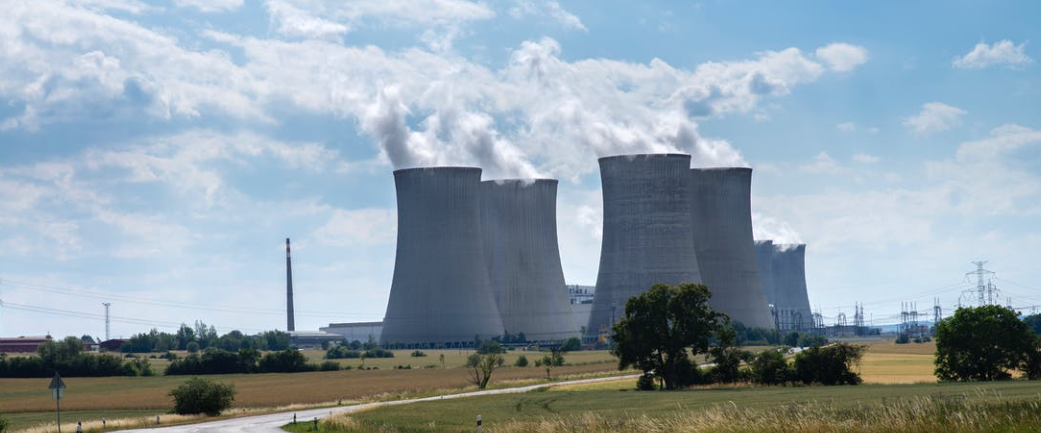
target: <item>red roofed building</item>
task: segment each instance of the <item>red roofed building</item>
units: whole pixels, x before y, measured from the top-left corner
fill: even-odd
[[[52,340],[52,336],[48,335],[46,336],[22,336],[14,338],[0,338],[0,353],[35,353],[40,344]]]

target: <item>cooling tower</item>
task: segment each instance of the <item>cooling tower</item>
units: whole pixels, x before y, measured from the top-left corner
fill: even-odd
[[[757,258],[761,281],[762,289],[767,302],[771,305],[776,304],[776,298],[773,279],[772,260],[774,250],[774,246],[772,240],[762,240],[760,241],[755,241],[755,250]]]
[[[779,328],[783,330],[807,331],[813,328],[813,320],[808,297],[805,273],[805,244],[775,244],[772,262],[774,290],[776,294],[775,311]]]
[[[751,168],[710,168],[690,170],[691,220],[693,243],[702,280],[712,293],[710,304],[715,310],[727,314],[732,321],[738,321],[749,327],[771,329],[775,326],[762,288],[752,235],[750,203]]]
[[[435,167],[396,170],[394,174],[397,197],[398,227],[396,260],[390,296],[380,342],[412,344],[433,343],[472,343],[476,336],[485,339],[503,334],[504,329],[496,306],[485,263],[480,228],[480,169],[463,167]]]
[[[558,246],[556,223],[556,203],[557,181],[551,179],[490,180],[481,183],[481,225],[488,273],[505,331],[513,335],[523,333],[529,341],[544,341],[561,340],[578,336],[578,327],[574,324],[562,270]]]
[[[609,333],[612,324],[622,316],[628,299],[647,290],[655,283],[677,284],[684,282],[701,282],[692,240],[690,209],[689,155],[677,154],[641,154],[599,158],[603,199],[603,233],[599,269],[593,306],[586,334],[588,338],[598,336],[602,328]]]

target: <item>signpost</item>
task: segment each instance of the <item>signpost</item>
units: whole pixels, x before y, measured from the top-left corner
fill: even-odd
[[[61,433],[60,412],[60,401],[64,394],[64,390],[66,386],[57,371],[55,374],[48,388],[52,391],[52,396],[56,402],[57,410],[58,433]]]

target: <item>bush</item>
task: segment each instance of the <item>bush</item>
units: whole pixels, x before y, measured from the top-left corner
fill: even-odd
[[[329,348],[324,356],[325,359],[356,359],[361,357],[362,353],[358,350],[352,349],[348,346],[342,345],[338,345]],[[360,348],[360,343],[358,343],[358,344]]]
[[[565,342],[562,346],[562,350],[568,352],[577,351],[581,351],[581,340],[576,337],[571,337],[565,341]]]
[[[8,422],[6,418],[2,416],[2,413],[0,413],[0,433],[3,433],[7,431],[8,427]]]
[[[187,352],[190,353],[196,353],[198,352],[200,348],[198,343],[194,341],[187,343],[186,348]]]
[[[793,379],[806,384],[818,383],[824,385],[855,385],[862,382],[861,377],[851,369],[860,361],[866,346],[843,343],[837,343],[826,347],[814,346],[797,354],[793,366],[794,375]]]
[[[281,373],[315,371],[319,367],[307,363],[306,357],[299,351],[294,349],[287,349],[282,351],[269,353],[265,355],[260,361],[259,366],[259,371],[263,373],[272,373],[276,372]]]
[[[412,357],[426,357],[427,355],[426,353],[419,350],[415,350],[409,355]]]
[[[750,375],[753,383],[767,385],[777,385],[786,383],[789,379],[790,375],[790,368],[782,353],[776,350],[765,350],[753,358],[749,365]]]
[[[900,333],[895,340],[895,344],[908,344],[910,341],[909,335],[906,333]]]
[[[490,340],[485,340],[476,348],[476,352],[483,355],[488,354],[500,354],[506,352],[503,348],[498,342]]]
[[[325,361],[320,364],[319,369],[321,371],[340,371],[340,364],[334,361]]]
[[[519,367],[526,367],[529,365],[529,361],[525,355],[520,355],[516,361],[515,362],[514,366]]]
[[[654,376],[648,374],[644,374],[639,377],[636,385],[638,390],[642,390],[649,391],[656,389]]]
[[[175,405],[174,410],[176,414],[189,415],[203,413],[209,416],[214,416],[231,407],[235,397],[234,385],[223,384],[197,377],[193,377],[183,384],[170,391],[169,395],[173,397]]]

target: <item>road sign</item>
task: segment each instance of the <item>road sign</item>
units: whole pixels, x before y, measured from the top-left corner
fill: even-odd
[[[52,398],[55,400],[59,400],[63,398],[64,394],[64,389],[52,389]]]
[[[57,417],[58,433],[61,433],[60,410],[60,400],[63,396],[66,386],[59,374],[56,372],[48,388],[52,391],[52,396],[56,402],[57,412]]]
[[[56,372],[51,382],[50,381],[49,389],[53,390],[60,389],[65,389],[66,386],[59,374]]]

